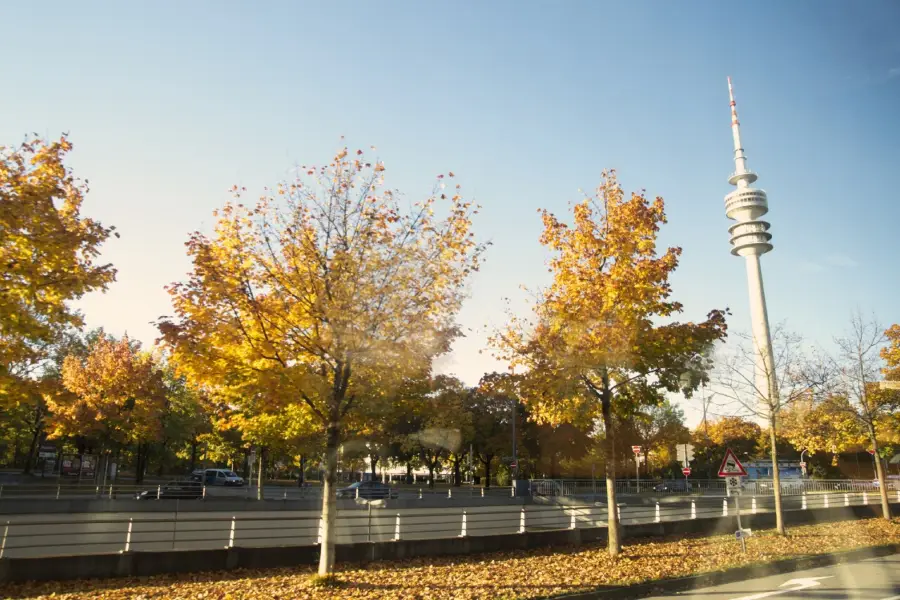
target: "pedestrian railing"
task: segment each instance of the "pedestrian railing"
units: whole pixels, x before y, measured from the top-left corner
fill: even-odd
[[[64,500],[86,499],[103,500],[142,499],[191,499],[191,494],[167,491],[167,484],[101,484],[67,482],[56,484],[0,484],[0,504],[5,500],[49,499]],[[487,488],[474,486],[444,487],[410,486],[404,485],[391,488],[390,496],[405,499],[448,497],[446,498],[510,497],[513,489],[509,486],[491,487]],[[322,486],[264,486],[262,496],[266,500],[322,500]],[[198,499],[255,499],[260,496],[255,485],[229,487],[200,485],[195,489]],[[338,484],[339,489],[345,486]]]

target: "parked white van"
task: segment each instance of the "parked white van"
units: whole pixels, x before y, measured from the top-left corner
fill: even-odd
[[[244,479],[229,469],[206,469],[192,472],[192,479],[201,479],[205,485],[242,486],[245,484]]]

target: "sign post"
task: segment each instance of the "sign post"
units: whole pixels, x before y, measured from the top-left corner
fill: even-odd
[[[740,540],[743,552],[746,552],[745,538],[747,534],[742,528],[739,498],[742,492],[742,477],[747,476],[747,472],[736,456],[733,451],[729,448],[726,452],[725,456],[719,470],[718,475],[726,479],[726,487],[728,495],[734,497],[737,525],[736,538]]]
[[[641,445],[633,445],[632,450],[635,456],[636,476],[636,493],[638,494],[640,493],[639,478],[639,459],[642,449]]]

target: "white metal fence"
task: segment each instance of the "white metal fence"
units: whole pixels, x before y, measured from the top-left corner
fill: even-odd
[[[680,479],[616,480],[616,495],[699,495],[726,496],[725,479]],[[606,497],[606,484],[604,479],[584,480],[552,479],[530,480],[530,490],[532,495],[546,497],[566,497],[581,498]],[[783,495],[796,495],[808,493],[843,492],[878,492],[878,481],[863,480],[781,479],[780,483]],[[744,479],[744,492],[756,495],[774,495],[773,480],[760,480]],[[888,489],[892,491],[900,489],[900,480],[888,479],[887,483]]]
[[[275,546],[316,545],[320,540],[320,516],[318,511],[262,511],[219,512],[85,513],[58,515],[0,515],[0,558],[104,553],[125,551],[206,549],[239,546]],[[439,509],[421,508],[363,507],[338,511],[337,543],[482,536],[606,526],[608,515],[606,504],[591,503],[447,507]],[[734,503],[728,499],[712,497],[688,497],[637,503],[621,502],[616,508],[620,522],[634,524],[734,516]],[[802,494],[785,498],[785,510],[807,510],[815,508],[830,508],[879,503],[878,493],[844,492]],[[774,499],[769,496],[745,496],[741,502],[743,514],[773,511]],[[900,491],[892,492],[891,501],[900,502]]]

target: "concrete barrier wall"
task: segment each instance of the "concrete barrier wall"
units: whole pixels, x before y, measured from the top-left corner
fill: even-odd
[[[258,568],[315,564],[318,559],[319,548],[315,545],[240,547],[193,550],[139,550],[123,553],[94,554],[79,556],[25,557],[0,559],[0,582],[141,576],[169,573],[228,570],[238,568]],[[400,560],[412,557],[472,554],[552,546],[569,546],[606,541],[606,528],[580,525],[570,529],[432,539],[415,539],[411,537],[391,542],[354,542],[338,544],[335,558],[340,562],[363,563],[375,560]],[[734,517],[721,517],[666,521],[623,526],[623,538],[633,538],[682,534],[713,534],[730,533],[736,529]],[[880,517],[880,507],[873,505],[786,511],[784,520],[789,525]],[[775,515],[771,513],[741,515],[744,527],[760,529],[774,527]],[[472,523],[490,523],[490,511],[479,513]],[[893,504],[892,510],[900,510],[900,504]]]

